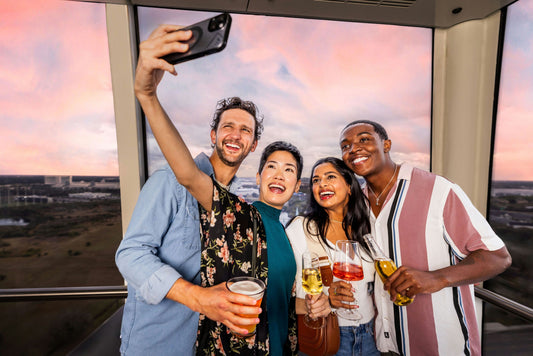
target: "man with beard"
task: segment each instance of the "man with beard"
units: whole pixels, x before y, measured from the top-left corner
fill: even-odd
[[[373,236],[385,252],[400,266],[384,283],[376,278],[375,299],[378,316],[376,320],[376,337],[379,351],[405,355],[482,355],[475,310],[473,284],[494,277],[510,266],[511,258],[501,239],[496,235],[480,212],[476,209],[461,188],[442,177],[404,164],[395,163],[390,157],[391,143],[386,131],[380,124],[367,120],[357,120],[347,125],[341,132],[340,143],[344,162],[358,175],[364,177],[366,184],[363,189],[368,198]],[[416,298],[410,305],[399,307],[392,303],[397,294]]]
[[[236,315],[245,307],[237,305],[238,301],[249,306],[249,298],[229,292],[223,283],[207,288],[200,287],[201,238],[198,202],[177,180],[170,167],[166,165],[151,176],[143,186],[126,233],[116,253],[116,264],[128,284],[128,295],[124,308],[121,332],[121,355],[193,355],[198,325],[199,313],[234,328],[242,318]],[[255,150],[263,128],[262,120],[254,103],[234,97],[219,101],[211,125],[210,139],[214,149],[209,157],[202,153],[194,160],[201,171],[211,176],[221,185],[229,186],[241,164],[248,154]],[[163,74],[161,66],[171,66],[160,58],[174,49],[165,47],[165,43],[176,43],[180,52],[186,52],[187,46],[179,43],[191,37],[190,31],[177,31],[178,26],[166,26],[163,36],[152,36],[141,44],[135,83],[136,96],[147,115],[163,111],[155,92],[146,89],[152,80],[159,82]],[[158,61],[157,69],[153,70],[153,62]]]

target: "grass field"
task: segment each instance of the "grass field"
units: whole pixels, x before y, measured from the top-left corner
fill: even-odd
[[[120,200],[97,201],[63,204],[50,204],[16,207],[9,210],[10,215],[21,216],[31,223],[26,227],[0,226],[0,289],[9,288],[27,288],[52,287],[123,285],[123,280],[114,263],[114,254],[122,237],[122,231],[120,211]],[[67,301],[0,303],[0,355],[63,355],[73,348],[117,309],[123,301],[114,299]]]

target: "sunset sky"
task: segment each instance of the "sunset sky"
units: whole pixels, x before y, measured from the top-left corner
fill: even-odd
[[[245,15],[234,15],[227,48],[222,52],[177,66],[178,77],[167,76],[162,83],[159,91],[163,104],[195,152],[210,151],[209,122],[217,100],[229,96],[238,96],[255,101],[265,116],[265,131],[257,150],[259,154],[268,143],[278,140],[290,141],[303,152],[305,164],[304,175],[308,175],[310,168],[317,159],[326,156],[340,156],[338,140],[339,133],[346,124],[356,119],[369,118],[381,122],[391,133],[398,160],[406,159],[423,168],[429,168],[431,71],[431,29]],[[145,39],[159,23],[191,24],[206,18],[210,14],[145,8],[139,11],[141,41]],[[255,176],[260,155],[252,154],[241,167],[240,176]],[[151,140],[150,152],[158,152],[157,145]]]
[[[429,167],[431,71],[431,29],[242,15],[234,15],[228,47],[222,52],[177,66],[179,77],[165,76],[159,92],[163,104],[182,131],[193,152],[210,151],[208,136],[210,119],[217,99],[235,95],[255,101],[265,117],[265,132],[256,153],[246,160],[241,172],[242,176],[254,175],[261,149],[270,142],[280,139],[292,142],[301,149],[308,169],[318,158],[328,155],[339,156],[338,133],[346,123],[359,118],[370,118],[385,124],[393,141],[394,160],[410,162],[425,169]],[[101,4],[53,0],[0,2],[0,116],[2,124],[0,135],[0,174],[41,174],[118,175],[115,130],[105,22],[105,7]],[[533,169],[531,164],[533,112],[533,1],[519,1],[509,8],[514,21],[508,21],[499,105],[494,179],[533,180]],[[206,18],[206,13],[140,9],[141,41],[161,22],[186,25]],[[157,149],[150,139],[151,170],[158,165]]]

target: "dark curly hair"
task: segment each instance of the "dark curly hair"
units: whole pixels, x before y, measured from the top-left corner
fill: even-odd
[[[247,112],[254,117],[255,124],[254,135],[254,141],[258,141],[260,138],[264,128],[263,125],[263,116],[259,114],[258,106],[251,101],[245,101],[238,97],[230,97],[218,101],[214,115],[210,126],[212,130],[216,131],[220,122],[221,117],[224,112],[231,109],[241,109]]]

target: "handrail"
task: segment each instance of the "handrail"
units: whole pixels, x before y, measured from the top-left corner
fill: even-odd
[[[486,302],[490,303],[515,315],[520,317],[530,322],[533,322],[533,309],[498,294],[487,289],[475,285],[475,296],[481,299]]]
[[[91,286],[89,287],[68,287],[46,288],[32,288],[10,289],[0,289],[0,302],[10,302],[54,300],[77,299],[94,299],[117,298],[126,298],[128,293],[126,286]]]
[[[82,299],[126,298],[128,294],[126,286],[93,286],[91,287],[69,287],[45,288],[0,289],[0,302],[42,301],[47,300]],[[475,285],[475,295],[484,301],[492,304],[524,319],[530,322],[533,322],[533,309],[509,299],[491,291]]]

